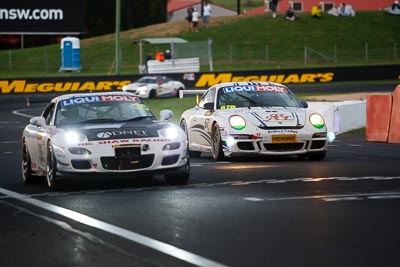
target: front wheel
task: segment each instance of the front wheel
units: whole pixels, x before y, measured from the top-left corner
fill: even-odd
[[[23,140],[22,157],[22,173],[23,179],[25,184],[31,184],[34,182],[34,178],[32,174],[31,164],[31,160],[27,146],[26,142],[27,141]]]
[[[157,93],[155,89],[154,89],[150,91],[149,95],[149,99],[155,99],[157,97]]]
[[[185,133],[187,137],[188,145],[188,153],[189,157],[194,158],[199,158],[201,156],[201,152],[199,151],[193,151],[189,150],[189,136],[187,126],[185,121],[183,121],[185,120],[181,121],[180,126],[183,130]]]
[[[190,177],[190,161],[188,157],[184,172],[172,174],[166,174],[165,177],[166,182],[171,185],[182,185],[187,183]]]
[[[212,149],[212,153],[214,160],[219,161],[224,159],[224,155],[222,147],[222,142],[221,135],[219,127],[217,123],[216,122],[213,126],[212,130],[211,143]]]
[[[322,151],[324,152],[313,153],[309,154],[309,159],[312,160],[320,160],[324,159],[326,155],[326,151]]]
[[[57,179],[57,165],[56,158],[54,153],[54,149],[51,142],[49,142],[48,147],[47,153],[46,170],[46,177],[47,183],[49,188],[53,189],[57,189],[59,186],[60,181],[58,180]]]

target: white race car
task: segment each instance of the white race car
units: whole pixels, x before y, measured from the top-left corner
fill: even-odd
[[[131,93],[125,92],[108,92],[104,93],[70,94],[57,97],[51,100],[40,117],[33,117],[23,131],[22,142],[22,172],[25,183],[30,183],[36,180],[36,176],[46,176],[48,186],[53,189],[59,185],[59,178],[64,178],[75,175],[80,177],[91,176],[97,177],[103,175],[127,175],[134,178],[142,174],[163,174],[167,182],[173,184],[182,184],[188,181],[190,173],[190,164],[187,154],[187,139],[183,130],[178,126],[166,121],[173,115],[171,110],[161,110],[159,122],[140,97]]]
[[[185,86],[182,82],[174,80],[168,77],[159,75],[152,76],[145,76],[141,78],[137,81],[133,83],[123,86],[122,89],[124,91],[130,91],[143,98],[159,98],[174,97],[178,97],[180,90],[184,90]]]
[[[297,155],[301,158],[320,160],[326,156],[327,146],[327,129],[323,117],[315,111],[309,110],[306,102],[300,102],[289,88],[279,83],[259,82],[232,82],[218,84],[209,88],[202,96],[198,104],[194,107],[183,112],[179,123],[188,136],[189,155],[193,157],[199,157],[201,152],[212,152],[213,158],[217,160],[236,155]],[[191,93],[189,89],[181,93]]]

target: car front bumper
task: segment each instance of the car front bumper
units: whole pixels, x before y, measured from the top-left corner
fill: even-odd
[[[232,156],[236,154],[248,154],[271,155],[290,155],[314,153],[323,152],[327,150],[328,141],[326,137],[322,137],[314,138],[308,135],[297,135],[295,140],[285,140],[276,142],[272,141],[271,137],[251,139],[238,139],[232,136],[224,136],[222,140],[222,145],[225,156]]]

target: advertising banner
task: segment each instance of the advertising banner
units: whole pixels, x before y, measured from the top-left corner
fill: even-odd
[[[259,70],[245,71],[208,72],[198,73],[179,73],[157,74],[167,76],[172,79],[178,80],[184,83],[187,89],[204,89],[212,86],[218,83],[229,82],[254,81],[276,82],[288,85],[297,84],[327,84],[335,82],[374,81],[384,80],[393,81],[400,80],[400,65],[380,65],[378,66],[327,67],[322,68],[290,69]],[[0,95],[9,94],[53,93],[69,93],[122,90],[122,87],[137,80],[144,75],[106,75],[102,76],[53,77],[33,78],[0,79]],[[155,74],[150,74],[150,76],[155,76]]]
[[[50,0],[19,0],[15,1],[0,1],[0,34],[76,34],[83,33],[85,24],[85,1],[81,0],[58,1]]]

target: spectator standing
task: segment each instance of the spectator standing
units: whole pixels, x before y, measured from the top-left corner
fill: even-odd
[[[200,15],[197,9],[198,8],[194,8],[192,14],[192,32],[194,32],[198,33],[198,24]]]
[[[153,59],[153,55],[151,51],[148,51],[147,55],[145,61],[146,59],[146,65],[148,61]]]
[[[165,59],[164,53],[162,52],[157,52],[156,54],[156,58],[155,59],[160,61],[164,61]]]
[[[292,7],[290,7],[287,11],[285,17],[286,20],[293,21],[299,18],[296,16]]]
[[[166,50],[164,54],[164,57],[167,61],[167,59],[171,59],[172,57],[170,51],[171,50]]]
[[[203,1],[203,22],[206,29],[210,28],[209,27],[209,19],[211,15],[212,11],[212,7],[208,1]]]
[[[391,8],[393,11],[397,11],[400,10],[400,5],[398,0],[395,0],[391,7]]]
[[[278,0],[270,0],[269,5],[270,9],[272,12],[272,17],[274,18],[276,17],[276,13],[278,4]]]
[[[320,18],[321,16],[321,9],[319,5],[317,6],[312,6],[311,11],[311,16],[314,18]]]
[[[146,71],[148,74],[148,61],[153,59],[153,55],[151,51],[148,51],[145,61],[146,63]]]
[[[191,6],[187,9],[187,13],[186,20],[188,21],[189,25],[189,29],[191,32],[193,27],[192,20],[192,14],[194,10],[193,6]]]

